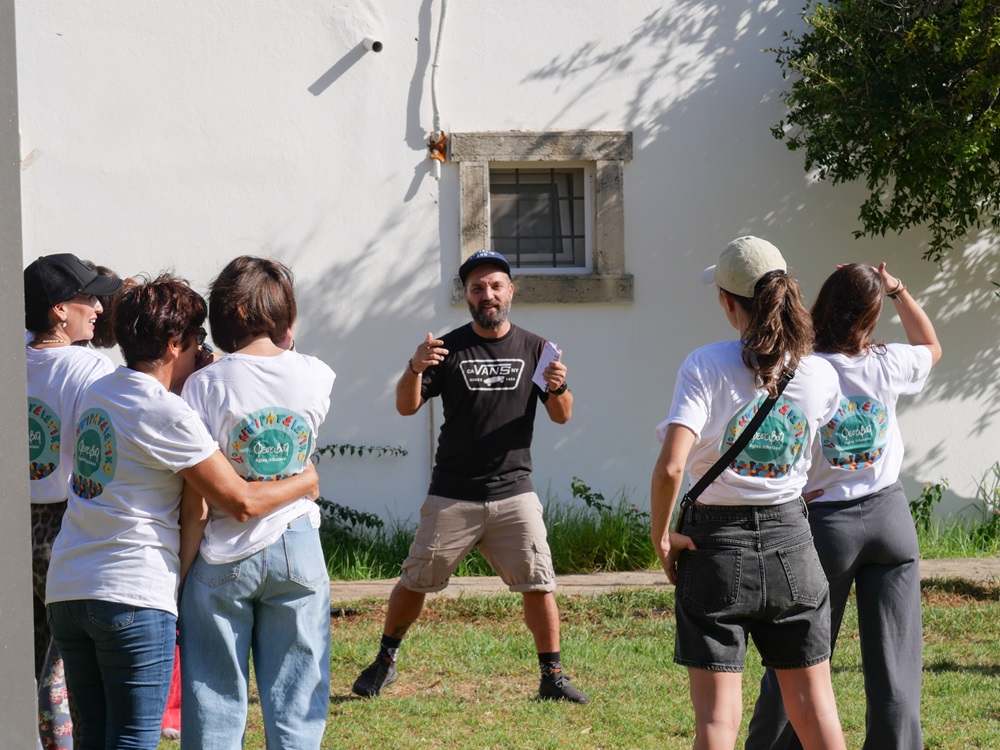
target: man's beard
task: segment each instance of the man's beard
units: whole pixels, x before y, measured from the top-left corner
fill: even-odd
[[[506,304],[498,303],[494,306],[482,307],[486,303],[481,303],[480,308],[476,308],[469,302],[469,309],[475,323],[482,328],[489,330],[495,330],[501,327],[507,320],[510,309],[510,302]]]

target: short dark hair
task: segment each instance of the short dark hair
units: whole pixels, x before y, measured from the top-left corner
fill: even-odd
[[[154,362],[162,356],[170,342],[185,342],[195,336],[205,320],[207,312],[205,300],[182,279],[165,273],[152,280],[135,279],[135,284],[126,289],[119,300],[115,311],[114,332],[127,366],[134,369],[138,364]]]
[[[830,275],[822,286],[812,309],[812,315],[816,338],[816,351],[825,353],[858,354],[871,346],[870,338],[880,317],[883,304],[883,284],[879,272],[870,265],[853,263],[841,266]],[[875,344],[877,351],[882,345]]]
[[[209,318],[213,342],[226,352],[232,352],[239,348],[239,343],[249,336],[266,334],[276,343],[283,339],[296,320],[297,310],[293,287],[293,275],[289,268],[277,260],[252,256],[240,256],[231,261],[211,284],[209,299]]]

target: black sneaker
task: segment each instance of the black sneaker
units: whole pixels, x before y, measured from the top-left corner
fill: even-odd
[[[362,672],[353,685],[352,692],[361,697],[374,697],[379,695],[382,689],[394,683],[397,678],[397,672],[395,664],[391,657],[379,654],[375,661]]]
[[[580,704],[588,703],[589,699],[585,694],[573,686],[569,678],[561,671],[555,671],[542,674],[539,689],[538,698],[546,700],[564,700]]]

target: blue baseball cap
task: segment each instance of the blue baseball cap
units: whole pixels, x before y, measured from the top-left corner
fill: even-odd
[[[468,275],[474,268],[484,265],[492,265],[501,269],[510,276],[511,272],[511,266],[503,255],[494,251],[487,249],[483,249],[476,252],[467,259],[460,267],[459,272],[459,276],[463,284],[464,284]]]

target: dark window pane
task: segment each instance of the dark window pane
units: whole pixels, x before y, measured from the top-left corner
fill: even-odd
[[[515,267],[585,267],[584,169],[580,168],[561,168],[519,169],[490,169],[491,231],[494,249],[503,253]]]

